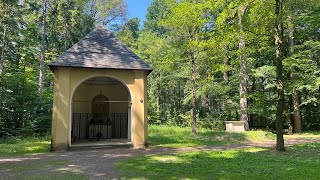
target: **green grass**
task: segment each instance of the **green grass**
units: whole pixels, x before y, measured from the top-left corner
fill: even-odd
[[[156,155],[132,158],[121,162],[117,164],[117,168],[120,174],[127,179],[320,179],[320,143],[311,143],[313,144],[297,145],[289,148],[287,152],[280,153],[268,148],[255,148],[221,151],[204,151],[162,155]]]
[[[48,137],[28,137],[26,138],[10,138],[0,139],[0,156],[19,155],[31,153],[38,153],[49,152],[50,148],[50,138]]]
[[[149,128],[149,145],[152,147],[158,146],[167,147],[191,147],[202,146],[223,145],[239,143],[246,142],[260,142],[267,141],[275,139],[275,135],[269,132],[261,131],[250,131],[242,133],[230,133],[223,131],[215,131],[204,129],[198,129],[198,135],[192,135],[190,127],[184,128],[179,127],[175,126],[161,125],[150,125]],[[26,138],[10,138],[0,139],[0,157],[2,156],[21,155],[31,153],[44,153],[50,150],[50,137],[28,137]],[[287,135],[285,137],[286,139],[299,138],[320,138],[320,132],[306,132],[301,134]]]
[[[245,134],[247,140],[251,142],[262,142],[266,141],[275,140],[276,136],[276,135],[270,132],[259,130],[257,131],[251,131],[243,132],[243,134]]]
[[[320,131],[316,132],[318,131],[312,131],[314,132],[310,131],[312,132],[307,132],[297,133],[290,135],[285,135],[285,138],[289,139],[302,138],[320,138]]]
[[[175,126],[159,125],[149,126],[149,145],[152,146],[178,147],[183,147],[187,146],[191,147],[207,145],[221,145],[230,144],[246,140],[245,139],[245,135],[241,133],[230,133],[224,132],[214,131],[203,129],[199,129],[197,135],[192,135],[191,128],[183,128]]]
[[[191,147],[209,145],[224,145],[244,142],[246,141],[255,142],[259,142],[263,141],[272,140],[275,138],[275,135],[269,132],[259,131],[253,131],[241,133],[233,133],[222,131],[215,131],[204,129],[199,129],[197,135],[192,135],[191,128],[183,128],[175,126],[159,125],[154,125],[149,127],[149,145],[152,146],[177,147]]]

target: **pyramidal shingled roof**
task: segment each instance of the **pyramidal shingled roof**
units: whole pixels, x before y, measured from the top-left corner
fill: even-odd
[[[151,72],[153,69],[147,64],[142,60],[125,45],[112,33],[103,26],[100,26],[85,36],[84,38],[74,45],[55,60],[48,64],[50,68],[57,67],[65,67],[88,68],[113,69],[140,70],[143,70]]]

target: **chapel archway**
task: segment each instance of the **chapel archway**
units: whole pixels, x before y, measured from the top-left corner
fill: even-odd
[[[74,92],[72,99],[72,118],[71,141],[72,144],[98,140],[98,141],[103,140],[107,141],[109,140],[118,141],[126,140],[130,141],[131,125],[131,98],[130,93],[126,85],[121,82],[120,81],[110,77],[94,77],[86,80],[78,86]]]

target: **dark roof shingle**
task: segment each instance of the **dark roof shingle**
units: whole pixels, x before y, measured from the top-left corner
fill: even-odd
[[[66,67],[89,68],[114,69],[143,70],[151,72],[152,68],[142,60],[125,45],[112,33],[104,27],[100,26],[85,36],[84,38],[74,45],[55,60],[48,64],[50,68],[57,67]]]

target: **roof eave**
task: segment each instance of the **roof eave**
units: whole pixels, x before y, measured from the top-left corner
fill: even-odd
[[[131,70],[144,71],[148,72],[147,73],[148,76],[153,70],[153,68],[143,69],[131,69],[127,68],[129,69],[123,68],[110,68],[104,67],[106,68],[100,67],[86,67],[72,66],[68,66],[54,65],[50,64],[48,65],[52,72],[54,72],[54,68],[77,68],[92,69],[105,69],[120,70]]]

